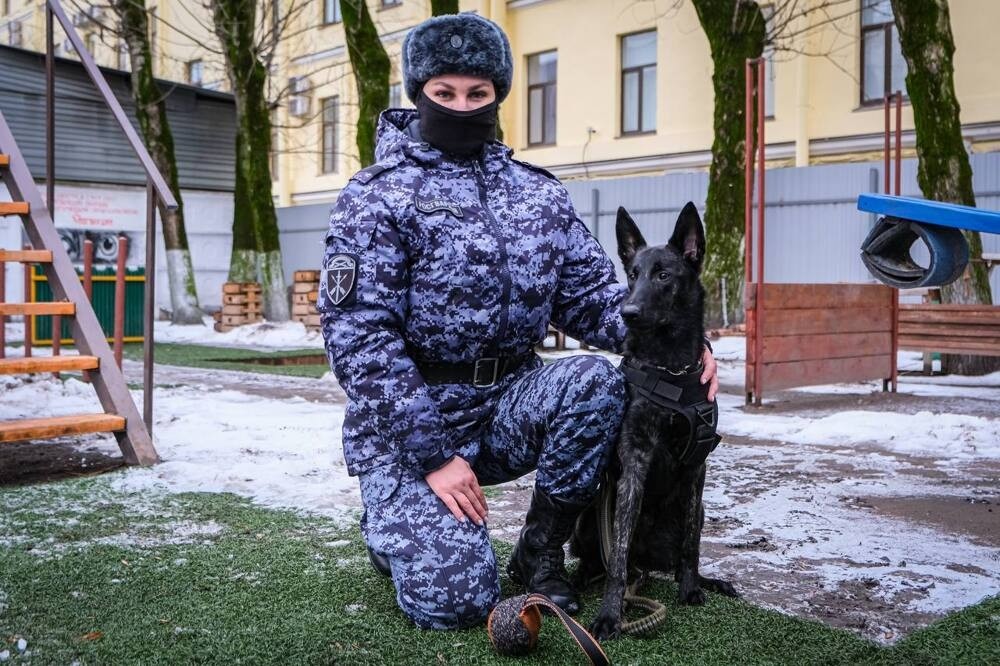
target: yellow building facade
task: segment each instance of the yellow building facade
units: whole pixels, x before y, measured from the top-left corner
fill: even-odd
[[[690,0],[460,0],[461,11],[474,11],[499,23],[510,37],[515,65],[512,92],[500,110],[505,142],[514,147],[517,157],[544,166],[563,178],[606,177],[708,168],[710,160],[713,109],[712,64],[708,43]],[[881,92],[899,86],[904,75],[886,0],[860,0],[836,3],[834,12],[807,12],[789,23],[781,19],[792,2],[776,0],[762,4],[773,25],[789,24],[775,34],[768,70],[769,115],[766,131],[769,160],[788,165],[877,159],[881,154],[883,119]],[[270,92],[275,104],[274,198],[280,207],[332,201],[357,168],[354,128],[357,100],[337,0],[277,3],[289,20],[274,57]],[[993,0],[950,0],[951,18],[955,44],[955,79],[968,149],[985,152],[1000,148],[1000,57],[993,45],[995,26],[1000,25],[1000,3]],[[197,13],[199,4],[176,0],[146,0],[156,13],[154,44],[157,77],[225,90],[227,85],[208,17]],[[409,106],[401,85],[400,52],[407,30],[430,15],[429,0],[368,0],[369,9],[392,61],[392,103]],[[41,50],[44,46],[44,14],[41,0],[0,0],[0,42],[13,39],[10,24],[18,21],[20,46]],[[123,66],[119,41],[84,15],[76,20],[102,66]],[[903,105],[904,150],[913,150],[912,116],[908,104]],[[78,14],[85,2],[65,0],[67,11]]]

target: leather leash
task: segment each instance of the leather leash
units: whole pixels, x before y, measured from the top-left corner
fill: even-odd
[[[561,621],[581,650],[586,655],[593,666],[610,666],[611,662],[597,640],[581,625],[561,608],[545,595],[535,593],[527,595],[521,610],[534,606],[541,606],[553,612]]]

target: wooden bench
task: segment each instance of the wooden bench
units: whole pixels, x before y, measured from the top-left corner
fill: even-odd
[[[924,303],[920,304],[900,304],[899,309],[899,348],[908,350],[986,356],[1000,356],[1000,307],[989,305],[960,305]]]

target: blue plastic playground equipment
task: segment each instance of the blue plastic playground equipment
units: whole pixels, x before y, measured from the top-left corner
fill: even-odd
[[[881,216],[863,243],[861,250],[861,258],[873,276],[883,283],[896,288],[910,288],[939,286],[953,282],[964,272],[969,260],[969,246],[961,230],[1000,234],[1000,212],[987,211],[971,207],[912,198],[878,194],[863,194],[858,197],[858,209]],[[920,266],[911,257],[911,247],[917,239],[922,239],[929,249],[930,262],[927,267]]]

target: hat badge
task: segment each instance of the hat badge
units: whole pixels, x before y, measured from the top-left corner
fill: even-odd
[[[450,42],[451,46],[455,48],[460,48],[463,44],[463,38],[459,35],[451,35]]]

